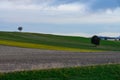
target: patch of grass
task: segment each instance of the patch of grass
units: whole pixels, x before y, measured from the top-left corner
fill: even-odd
[[[77,48],[79,49],[75,48],[63,47],[53,46],[41,44],[25,43],[21,42],[10,41],[4,40],[0,40],[0,44],[3,45],[14,46],[19,47],[30,48],[43,49],[56,50],[69,51],[82,52],[102,52],[102,50],[93,50],[85,49],[81,49]]]
[[[95,66],[81,67],[69,68],[55,69],[41,70],[25,71],[18,72],[6,73],[1,73],[0,76],[0,80],[120,80],[120,64],[112,64],[110,65],[105,65]]]
[[[73,50],[74,52],[76,48],[76,50],[80,51],[80,50],[84,52],[85,52],[86,49],[86,52],[93,51],[91,52],[96,51],[94,52],[99,51],[120,51],[120,41],[106,41],[102,40],[101,43],[102,44],[98,47],[95,47],[91,44],[90,39],[90,38],[77,37],[67,36],[62,36],[47,34],[30,33],[19,32],[0,32],[0,41],[6,41],[4,40],[8,41],[19,42],[24,44],[26,43],[39,45],[54,46],[54,47],[53,49],[52,47],[50,48],[45,47],[44,50],[45,48],[48,49],[56,50],[55,46],[56,47],[59,48],[64,48],[62,49],[57,49],[58,50],[62,50],[64,49],[69,51],[71,49],[75,49]],[[23,47],[28,45],[22,45],[19,47]],[[4,43],[0,43],[0,44],[7,45],[7,43],[3,44]],[[15,46],[17,45],[12,45]],[[29,46],[28,48],[30,48]]]

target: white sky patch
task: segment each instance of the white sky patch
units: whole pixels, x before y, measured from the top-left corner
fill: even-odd
[[[114,37],[119,37],[120,35],[120,33],[107,32],[103,32],[103,33],[96,34],[99,36],[103,36]]]
[[[73,36],[86,37],[91,37],[92,35],[93,34],[81,33],[51,33],[57,35],[69,36]]]
[[[110,9],[108,9],[104,12],[106,12],[106,14],[113,14],[113,11]]]
[[[85,5],[80,4],[82,5],[78,4],[80,5],[76,4],[68,4],[66,5],[64,4],[59,6],[55,9],[57,10],[64,11],[83,11],[84,13],[85,9]]]
[[[57,35],[72,36],[76,36],[83,37],[89,37],[87,38],[91,37],[95,35],[100,36],[113,37],[119,37],[120,35],[120,33],[107,32],[104,32],[100,33],[93,34],[83,33],[51,33]]]

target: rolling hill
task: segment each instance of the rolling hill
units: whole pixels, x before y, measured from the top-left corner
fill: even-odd
[[[62,36],[58,35],[46,34],[36,33],[20,32],[6,32],[0,31],[0,45],[17,46],[17,47],[34,48],[42,49],[53,50],[60,50],[67,51],[84,52],[91,52],[108,51],[120,51],[120,42],[118,41],[107,41],[101,40],[101,45],[97,47],[93,47],[95,46],[91,44],[90,38],[77,37],[69,36]]]
[[[120,80],[120,65],[118,64],[111,64],[107,65],[100,65],[94,66],[78,67],[68,68],[52,69],[41,70],[25,71],[16,72],[6,73],[1,73],[0,76],[0,80]]]

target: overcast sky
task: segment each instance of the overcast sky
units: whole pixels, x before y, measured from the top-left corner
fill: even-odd
[[[84,36],[88,36],[96,34],[100,35],[119,36],[120,34],[120,0],[0,0],[0,31],[16,31],[18,26],[22,26],[24,27],[24,31],[33,32],[51,33],[60,34],[79,35]]]

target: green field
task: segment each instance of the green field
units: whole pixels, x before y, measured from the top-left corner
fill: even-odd
[[[118,64],[111,64],[113,65],[108,65],[94,66],[80,67],[70,68],[54,69],[41,70],[27,71],[16,72],[8,73],[1,73],[0,76],[0,80],[120,80],[120,65]]]
[[[95,47],[91,44],[90,39],[90,38],[77,37],[67,36],[61,36],[57,35],[45,34],[32,33],[18,32],[0,32],[0,45],[4,45],[15,46],[19,47],[34,48],[42,49],[53,50],[59,50],[68,51],[85,52],[91,52],[108,51],[120,51],[120,42],[118,41],[101,41],[101,45],[97,47]]]
[[[106,41],[102,40],[100,46],[96,47],[95,46],[91,44],[90,38],[77,37],[67,36],[63,36],[47,34],[30,33],[20,32],[0,32],[0,45],[4,45],[21,47],[28,48],[33,48],[49,50],[59,50],[66,51],[83,52],[94,52],[111,51],[120,51],[120,42],[118,41]],[[70,68],[52,69],[41,70],[25,71],[16,72],[4,73],[0,73],[0,80],[120,80],[120,64],[111,64],[107,65],[99,65],[95,66],[77,67]]]

